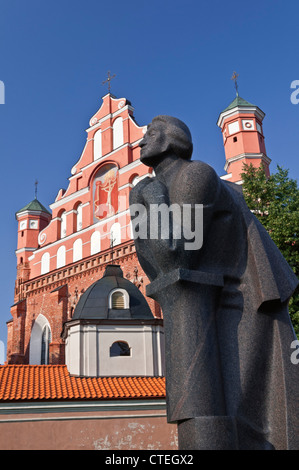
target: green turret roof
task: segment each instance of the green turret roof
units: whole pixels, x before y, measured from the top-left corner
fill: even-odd
[[[44,212],[50,214],[50,213],[36,198],[24,207],[15,213],[18,214],[25,211],[29,211]]]
[[[250,103],[242,98],[238,95],[237,96],[226,109],[225,109],[221,112],[225,112],[236,107],[256,107],[255,105]]]

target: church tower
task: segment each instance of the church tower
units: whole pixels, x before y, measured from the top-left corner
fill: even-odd
[[[17,259],[17,276],[15,286],[15,302],[17,302],[23,298],[23,288],[24,282],[28,281],[30,274],[29,258],[39,246],[38,238],[40,231],[46,227],[51,219],[51,214],[36,198],[16,213],[16,218],[18,222],[18,235],[16,255]]]
[[[250,103],[239,96],[237,91],[237,97],[231,102],[229,106],[220,113],[217,124],[221,129],[223,137],[226,161],[224,168],[227,174],[221,178],[241,185],[242,181],[241,175],[244,164],[251,164],[255,167],[259,167],[262,162],[264,164],[266,175],[269,175],[269,165],[271,161],[266,152],[262,124],[265,114],[260,108]]]
[[[18,222],[18,238],[16,254],[17,256],[17,265],[27,262],[32,253],[39,247],[38,238],[39,232],[45,228],[49,223],[51,216],[50,212],[35,198],[35,199],[21,209],[16,214],[16,218]]]

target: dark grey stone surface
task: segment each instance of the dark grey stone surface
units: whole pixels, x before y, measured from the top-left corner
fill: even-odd
[[[200,161],[191,161],[192,145],[190,132],[183,122],[168,116],[159,116],[153,120],[140,144],[142,162],[154,168],[156,177],[143,179],[130,192],[130,204],[143,204],[148,210],[138,221],[137,231],[142,227],[149,227],[149,208],[154,204],[203,204],[203,246],[197,250],[185,250],[184,239],[175,240],[171,231],[168,239],[135,238],[138,258],[151,283],[147,287],[147,294],[159,302],[163,311],[165,334],[167,411],[168,421],[178,423],[179,449],[299,449],[299,423],[298,410],[299,388],[299,366],[291,363],[291,344],[296,338],[288,313],[288,301],[298,283],[297,279],[266,231],[248,208],[243,198],[241,187],[220,179],[209,165]],[[131,214],[133,223],[136,215],[133,210]]]

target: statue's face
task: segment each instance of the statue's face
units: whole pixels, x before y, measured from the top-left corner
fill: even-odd
[[[148,125],[146,134],[139,144],[141,149],[140,158],[141,162],[148,166],[152,166],[160,160],[160,156],[165,149],[165,144],[166,136],[161,123],[155,123],[155,122]]]

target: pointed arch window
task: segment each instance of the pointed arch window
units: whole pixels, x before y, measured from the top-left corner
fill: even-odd
[[[34,323],[31,332],[29,347],[29,364],[49,364],[49,346],[52,340],[51,330],[50,325],[47,319],[43,314],[39,314]]]
[[[51,331],[48,325],[45,325],[42,332],[41,345],[41,359],[40,363],[41,365],[45,365],[49,364],[49,346],[51,342]]]

